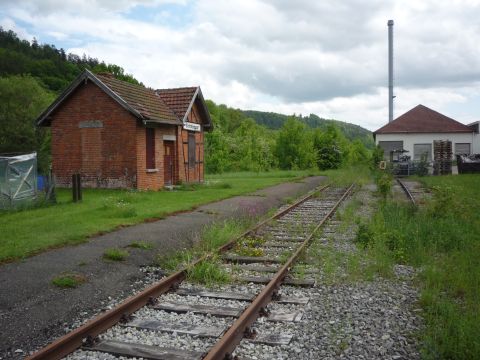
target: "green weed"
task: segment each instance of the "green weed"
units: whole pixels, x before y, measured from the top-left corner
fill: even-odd
[[[235,251],[238,255],[245,256],[256,257],[260,257],[264,255],[264,251],[261,246],[265,243],[265,239],[261,238],[253,237],[245,237],[247,238],[240,239],[237,243],[235,247]]]
[[[63,288],[73,288],[77,287],[85,282],[86,282],[86,278],[84,275],[73,273],[66,273],[56,277],[52,280],[52,284],[58,287]]]
[[[230,281],[230,276],[228,272],[224,269],[216,257],[212,259],[204,260],[192,267],[187,270],[187,278],[189,281],[196,282],[210,286],[217,284],[221,284],[226,283]]]
[[[111,248],[104,251],[103,257],[104,259],[114,261],[124,261],[130,255],[127,251],[120,249],[115,248]]]
[[[150,243],[142,241],[135,241],[128,245],[128,247],[133,248],[148,250],[153,249],[153,245]]]

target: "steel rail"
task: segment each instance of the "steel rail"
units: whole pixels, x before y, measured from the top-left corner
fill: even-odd
[[[407,196],[414,206],[416,206],[416,202],[415,199],[405,184],[398,178],[397,177],[397,181],[400,185],[404,191],[407,195]]]
[[[124,301],[114,308],[102,314],[98,315],[81,326],[68,333],[26,358],[26,360],[57,360],[62,358],[81,347],[86,339],[92,339],[130,315],[150,302],[155,298],[167,292],[185,280],[187,272],[190,268],[207,259],[215,253],[222,253],[227,251],[233,247],[239,240],[255,231],[270,221],[278,218],[330,186],[330,183],[319,188],[312,190],[285,209],[278,212],[266,219],[258,223],[252,227],[211,253],[205,255],[196,260],[188,267],[181,270],[154,284],[137,294],[128,298]]]
[[[313,237],[318,230],[330,217],[353,188],[353,183],[345,192],[325,217],[324,217],[307,238],[280,269],[254,300],[244,311],[241,315],[232,325],[206,355],[203,360],[217,360],[232,359],[232,352],[240,342],[251,326],[259,316],[260,313],[271,300],[273,295],[279,288],[293,264],[310,243]]]

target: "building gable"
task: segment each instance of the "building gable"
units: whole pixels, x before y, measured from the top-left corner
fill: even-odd
[[[374,132],[374,135],[379,134],[412,133],[469,133],[473,131],[468,126],[461,124],[461,123],[422,105],[418,105],[404,114]]]

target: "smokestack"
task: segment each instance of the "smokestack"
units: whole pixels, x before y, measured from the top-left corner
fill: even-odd
[[[388,76],[389,98],[389,122],[393,121],[393,101],[395,97],[393,94],[393,31],[394,21],[390,19],[387,24],[388,26]]]

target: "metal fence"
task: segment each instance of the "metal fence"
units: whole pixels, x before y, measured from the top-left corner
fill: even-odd
[[[35,153],[21,155],[7,156],[0,155],[0,209],[8,209],[33,200],[37,198],[37,157]]]

